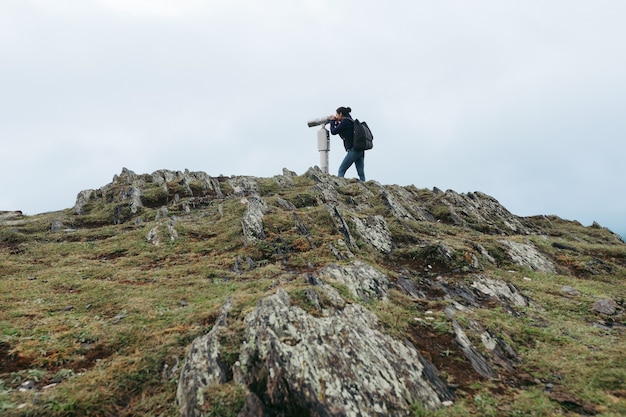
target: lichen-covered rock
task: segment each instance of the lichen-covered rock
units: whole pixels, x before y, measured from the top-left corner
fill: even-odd
[[[257,240],[261,240],[265,239],[265,234],[263,228],[263,217],[268,208],[267,206],[261,197],[257,195],[253,195],[243,202],[248,203],[248,208],[242,219],[242,224],[244,239],[247,242],[251,242]]]
[[[419,204],[419,200],[407,189],[396,185],[390,186],[383,186],[374,182],[378,189],[386,205],[389,209],[394,217],[400,220],[409,220],[432,221],[436,220],[428,210]]]
[[[275,295],[263,299],[255,310],[246,317],[246,336],[239,361],[234,368],[234,381],[251,388],[267,406],[291,415],[298,410],[307,410],[309,416],[407,416],[412,403],[419,402],[428,408],[434,408],[453,398],[432,367],[412,346],[393,339],[379,331],[376,317],[368,310],[357,304],[346,304],[343,309],[333,310],[327,317],[314,317],[291,303],[287,294],[279,289]]]
[[[239,196],[253,194],[259,194],[260,188],[257,179],[253,177],[242,176],[238,176],[228,180],[229,184],[232,186],[234,194]]]
[[[178,238],[178,233],[175,227],[176,219],[177,218],[173,217],[169,219],[162,219],[158,221],[155,226],[150,229],[146,236],[146,241],[156,246],[160,246],[162,236],[168,235],[170,242],[175,242]]]
[[[222,307],[221,313],[210,332],[195,339],[192,343],[181,372],[176,397],[182,416],[187,417],[200,417],[199,407],[205,400],[202,390],[208,386],[227,382],[228,370],[221,353],[221,345],[219,339],[220,334],[226,330],[228,314],[232,308],[232,299],[228,299]]]
[[[392,238],[386,222],[383,216],[376,215],[378,216],[370,216],[364,219],[357,217],[352,217],[356,228],[356,232],[360,235],[371,245],[377,250],[383,253],[390,253],[393,248]]]
[[[365,300],[375,299],[386,300],[388,292],[389,282],[388,277],[375,268],[361,261],[354,261],[351,266],[342,266],[334,264],[329,265],[321,269],[318,273],[321,279],[325,281],[334,280],[347,286],[355,297]]]
[[[488,230],[493,233],[518,234],[528,234],[532,232],[527,226],[523,224],[519,217],[512,214],[494,198],[481,192],[476,192],[464,194],[460,194],[448,189],[445,193],[438,192],[438,201],[448,207],[451,221],[456,225],[469,227],[481,230]]]
[[[514,285],[503,281],[490,278],[481,274],[475,276],[472,285],[472,287],[483,293],[501,301],[507,304],[512,304],[513,306],[520,307],[526,306],[529,304],[528,299],[521,294]]]
[[[530,268],[537,271],[549,273],[556,273],[556,269],[555,265],[537,250],[533,245],[520,243],[506,239],[498,241],[505,246],[510,257],[516,264]]]
[[[338,231],[343,234],[346,242],[349,246],[356,247],[354,240],[349,228],[348,224],[336,205],[326,204],[323,206],[325,207],[333,222],[333,223]]]
[[[297,175],[295,173],[285,168],[283,168],[283,174],[281,175],[277,175],[273,177],[274,181],[282,188],[291,188],[295,185],[294,184],[293,178]]]
[[[79,215],[84,214],[84,209],[85,205],[89,202],[91,198],[94,193],[94,190],[88,189],[89,190],[84,190],[78,193],[75,204],[73,208],[73,213]]]
[[[455,339],[460,348],[475,370],[481,375],[486,378],[494,378],[495,373],[490,363],[472,344],[465,332],[457,321],[453,319],[453,328],[455,335]]]
[[[596,312],[608,315],[613,315],[616,313],[618,305],[615,300],[607,298],[598,298],[592,306],[592,310]]]

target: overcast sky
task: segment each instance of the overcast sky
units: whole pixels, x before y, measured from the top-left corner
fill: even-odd
[[[0,210],[21,210],[28,215],[73,207],[78,191],[103,187],[125,167],[141,175],[161,169],[203,171],[211,175],[275,176],[285,167],[300,175],[320,163],[315,128],[307,128],[307,120],[334,113],[338,106],[352,106],[354,117],[367,121],[375,135],[375,148],[366,154],[366,177],[381,183],[488,193],[516,215],[552,214],[590,226],[593,221],[626,235],[625,157],[626,153],[626,2],[619,0],[428,0],[385,1],[357,0],[0,0],[0,139],[2,146]],[[345,153],[340,140],[333,136],[329,168],[334,175]],[[346,175],[357,178],[353,166]]]

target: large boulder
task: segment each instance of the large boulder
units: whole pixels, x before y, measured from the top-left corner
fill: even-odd
[[[239,359],[233,367],[233,382],[244,387],[248,397],[238,417],[262,415],[296,416],[305,415],[325,417],[338,416],[408,416],[412,405],[418,402],[428,409],[433,409],[451,401],[453,397],[434,366],[425,359],[409,342],[395,339],[383,332],[375,315],[360,304],[348,304],[331,285],[311,276],[307,297],[316,310],[311,312],[295,304],[284,290],[280,289],[273,295],[262,299],[254,310],[245,317],[245,329]],[[231,305],[227,303],[213,330],[193,342],[180,377],[177,398],[183,417],[201,416],[200,408],[206,399],[204,390],[207,386],[225,383],[228,373],[225,368],[219,340]]]
[[[257,391],[253,393],[263,400],[268,408],[283,411],[286,416],[303,409],[315,416],[360,416],[365,415],[406,416],[413,402],[419,402],[427,408],[436,408],[453,397],[439,378],[434,367],[410,344],[396,340],[381,332],[375,315],[358,304],[347,304],[341,309],[331,309],[322,317],[315,317],[292,303],[286,292],[279,290],[276,294],[262,300],[256,309],[246,317],[246,335],[240,358],[234,369],[235,381]]]

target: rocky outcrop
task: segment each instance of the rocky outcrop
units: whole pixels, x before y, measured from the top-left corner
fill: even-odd
[[[447,207],[448,211],[447,217],[454,225],[473,228],[478,230],[485,231],[496,234],[528,234],[533,233],[531,229],[525,225],[519,217],[513,215],[494,198],[483,193],[477,192],[462,194],[449,190],[444,193],[436,192],[437,196],[437,201]]]
[[[407,416],[453,404],[457,396],[472,401],[474,387],[487,380],[490,387],[519,389],[520,363],[531,355],[517,355],[534,348],[534,334],[522,326],[544,326],[544,309],[530,298],[534,291],[548,287],[563,302],[575,306],[576,313],[599,320],[592,325],[608,333],[623,325],[624,297],[589,290],[586,284],[576,289],[562,284],[577,282],[548,276],[556,273],[586,278],[597,275],[610,282],[612,272],[624,270],[623,248],[603,247],[604,242],[624,243],[595,225],[588,234],[580,224],[560,229],[557,217],[521,218],[510,213],[493,198],[480,192],[466,193],[358,181],[331,176],[314,167],[301,176],[284,168],[282,174],[266,179],[247,176],[212,177],[202,172],[158,170],[151,174],[137,174],[125,168],[107,186],[78,193],[73,209],[32,221],[18,212],[0,212],[0,247],[9,257],[30,252],[47,255],[32,244],[34,238],[50,246],[67,240],[75,248],[87,248],[76,271],[87,279],[107,278],[107,283],[129,285],[114,268],[128,266],[157,277],[148,284],[182,285],[180,291],[208,291],[197,297],[176,298],[174,305],[194,313],[185,315],[175,340],[194,340],[183,355],[178,341],[168,346],[168,363],[161,369],[164,382],[178,378],[176,400],[182,417],[216,414],[222,405],[238,417],[347,416]],[[24,279],[33,284],[45,283],[28,273]],[[214,323],[214,303],[224,303]],[[124,313],[112,317],[115,325],[128,316]],[[147,243],[152,256],[138,256]],[[208,324],[207,332],[197,337],[199,329]],[[512,322],[496,323],[506,315]],[[480,309],[499,309],[491,315]],[[50,266],[40,258],[35,265]]]
[[[263,298],[255,309],[244,317],[245,329],[239,330],[237,347],[223,345],[224,335],[232,333],[228,323],[232,300],[226,303],[211,332],[193,341],[180,377],[177,398],[183,416],[200,416],[210,387],[227,383],[242,386],[246,397],[239,416],[287,416],[305,414],[317,416],[406,415],[416,402],[429,409],[448,404],[455,398],[437,368],[411,343],[420,339],[398,339],[385,332],[367,305],[390,302],[394,290],[416,302],[447,302],[440,326],[448,326],[448,337],[460,356],[480,378],[493,379],[504,373],[514,373],[520,360],[507,339],[473,319],[459,319],[458,314],[471,314],[472,309],[501,305],[509,313],[517,317],[532,302],[511,283],[494,278],[482,270],[508,264],[548,275],[559,271],[558,257],[546,250],[573,252],[571,247],[559,243],[544,247],[532,238],[552,227],[555,220],[521,218],[510,213],[494,198],[479,192],[460,194],[453,191],[428,190],[338,178],[311,167],[301,179],[289,169],[267,180],[247,176],[213,177],[201,172],[161,170],[140,176],[125,168],[110,184],[98,189],[79,192],[73,211],[76,216],[86,216],[98,209],[111,210],[107,218],[117,225],[134,219],[136,225],[148,222],[145,240],[156,246],[164,242],[175,243],[188,228],[173,214],[211,208],[200,215],[224,217],[224,206],[237,207],[242,203],[239,232],[244,245],[228,272],[242,276],[263,264],[244,251],[271,251],[273,260],[287,266],[290,251],[326,251],[340,263],[321,266],[306,275],[307,288],[295,298],[279,287],[274,295]],[[589,274],[610,273],[612,265],[592,256],[581,268]],[[321,243],[312,231],[310,212],[331,231],[333,238]],[[592,309],[599,314],[613,316],[619,313],[613,303],[599,302]],[[445,231],[457,227],[470,232],[467,239],[457,239]],[[379,259],[387,268],[377,268],[365,259]],[[290,279],[281,275],[277,283]],[[462,273],[465,279],[453,278]]]
[[[393,339],[379,331],[376,317],[368,310],[357,304],[347,304],[341,309],[330,309],[324,317],[314,317],[292,304],[284,291],[279,290],[276,295],[264,299],[246,319],[247,331],[240,359],[234,369],[236,382],[256,389],[255,396],[265,399],[267,408],[285,410],[287,415],[293,415],[296,410],[306,410],[313,415],[324,416],[344,415],[349,416],[374,415],[405,416],[413,402],[418,401],[428,408],[435,408],[452,398],[445,385],[436,375],[430,373],[432,368],[413,346]]]
[[[238,416],[271,415],[361,416],[366,415],[407,416],[412,403],[420,403],[424,408],[431,409],[451,404],[455,397],[436,369],[409,341],[394,339],[382,330],[375,315],[361,304],[349,302],[335,289],[335,285],[344,286],[355,300],[387,303],[391,280],[377,269],[361,261],[353,261],[349,266],[328,265],[315,273],[307,275],[306,308],[298,304],[282,289],[260,301],[255,309],[244,318],[245,328],[237,360],[230,369],[226,366],[219,335],[227,331],[227,316],[233,301],[226,302],[212,330],[192,343],[180,377],[177,398],[183,416],[199,416],[207,387],[231,382],[244,387],[247,399]],[[457,313],[494,301],[513,309],[528,305],[529,301],[511,284],[479,274],[468,288],[461,283],[432,282],[424,291],[443,290],[453,303],[446,311],[458,348],[478,374],[487,379],[495,378],[501,370],[513,373],[520,359],[510,345],[472,319],[464,328],[456,318]],[[402,278],[398,284],[424,297],[411,278]]]
[[[310,301],[320,309],[319,314],[313,315],[291,301],[287,293],[280,289],[274,295],[264,298],[244,320],[246,328],[239,358],[233,367],[233,381],[245,387],[248,399],[239,417],[257,415],[298,415],[333,416],[359,416],[368,415],[407,416],[412,403],[418,402],[427,408],[436,408],[453,400],[453,395],[438,375],[438,371],[408,342],[394,339],[382,332],[375,314],[358,304],[349,304],[324,280],[334,276],[345,276],[356,272],[330,267],[325,271],[321,271],[320,275],[328,278],[313,278],[309,280],[313,285],[307,293]],[[211,332],[194,341],[182,371],[177,396],[182,416],[197,416],[204,400],[202,389],[208,385],[224,383],[226,374],[221,357],[218,334],[224,327],[227,304]],[[382,275],[361,264],[354,267],[373,276],[373,281],[382,280]],[[386,286],[384,282],[373,292],[378,299],[385,299]],[[268,414],[252,414],[251,409]]]

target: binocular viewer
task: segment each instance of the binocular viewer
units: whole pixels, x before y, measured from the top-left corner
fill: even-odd
[[[330,122],[330,118],[329,116],[326,116],[318,118],[308,121],[307,123],[308,127],[312,127],[320,125],[324,125],[329,122]]]
[[[329,134],[328,130],[323,126],[330,122],[330,116],[325,116],[315,119],[311,120],[307,122],[308,127],[312,127],[321,125],[322,126],[317,133],[317,140],[318,150],[320,153],[320,166],[321,170],[325,173],[329,173],[329,162],[330,140]]]

